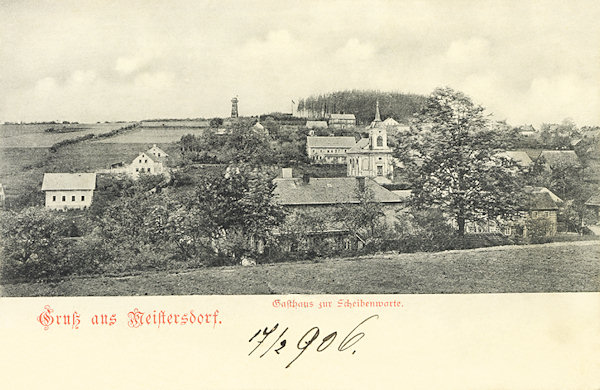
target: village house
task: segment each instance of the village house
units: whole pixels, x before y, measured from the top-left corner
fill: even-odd
[[[346,154],[355,144],[355,138],[342,136],[338,137],[334,136],[307,136],[306,140],[308,157],[314,162],[324,164],[346,164]]]
[[[393,166],[392,149],[387,146],[387,129],[382,124],[379,111],[379,105],[377,101],[376,107],[375,118],[369,127],[369,138],[364,138],[358,141],[355,146],[347,152],[347,175],[358,177],[363,176],[372,178],[380,184],[391,183],[393,178]]]
[[[274,179],[276,186],[274,193],[276,202],[286,208],[289,212],[300,211],[308,212],[313,211],[320,214],[328,214],[341,205],[361,204],[360,196],[361,192],[368,191],[372,196],[372,201],[382,204],[386,222],[392,225],[396,220],[396,211],[404,206],[404,199],[383,187],[370,178],[358,177],[314,178],[305,175],[301,178],[293,178],[291,168],[283,168],[282,177]],[[333,223],[326,226],[314,226],[305,233],[304,249],[310,248],[314,245],[326,243],[332,249],[342,250],[360,248],[364,242],[361,237],[350,231],[340,224]],[[302,248],[296,248],[292,245],[288,250],[293,251]],[[280,231],[279,235],[285,235],[284,231]]]
[[[523,125],[518,128],[519,134],[524,137],[528,137],[535,138],[539,137],[539,134],[534,127],[530,124],[531,125]]]
[[[57,210],[76,209],[85,209],[91,205],[93,197],[93,193],[96,187],[96,173],[45,173],[43,179],[42,189],[45,193],[45,204],[46,208]]]
[[[585,202],[585,206],[589,209],[592,210],[597,217],[600,218],[600,193],[597,194],[592,196]]]
[[[356,119],[354,114],[329,114],[329,118],[328,125],[330,128],[334,128],[341,129],[348,128],[356,126]]]
[[[168,154],[154,144],[153,147],[137,156],[127,168],[128,172],[131,176],[136,177],[141,173],[156,174],[161,174],[165,172],[165,165]]]
[[[476,222],[468,221],[465,224],[465,232],[469,234],[472,233],[501,233],[508,236],[514,235],[526,237],[530,234],[528,227],[532,222],[544,224],[546,229],[545,235],[552,236],[557,233],[557,223],[558,205],[562,203],[561,199],[548,189],[544,187],[534,187],[528,186],[523,189],[526,194],[526,198],[519,212],[512,221],[489,220]],[[453,226],[456,224],[452,221]]]

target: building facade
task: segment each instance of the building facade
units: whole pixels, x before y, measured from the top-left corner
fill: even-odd
[[[352,127],[356,126],[356,119],[354,114],[329,114],[329,121],[328,126],[331,128],[336,128],[340,129]]]
[[[346,164],[346,153],[355,145],[355,141],[354,137],[315,136],[307,136],[307,155],[314,163],[329,164]]]
[[[43,180],[42,189],[45,193],[45,204],[46,208],[57,210],[78,209],[85,209],[91,205],[93,197],[93,193],[96,187],[96,173],[45,173]]]
[[[128,167],[128,172],[131,176],[136,177],[141,173],[154,174],[160,174],[165,173],[165,165],[168,154],[155,145],[147,151],[142,153],[135,158]]]
[[[392,149],[387,146],[387,128],[382,123],[379,112],[379,106],[377,101],[375,119],[368,128],[369,134],[369,138],[363,138],[351,149],[347,153],[347,176],[352,176],[357,177],[361,176],[373,178],[377,183],[391,183],[393,179],[393,168]]]

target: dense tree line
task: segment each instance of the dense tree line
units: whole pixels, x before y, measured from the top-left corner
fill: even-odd
[[[355,115],[357,120],[358,124],[369,124],[374,118],[376,101],[379,101],[380,112],[383,119],[391,117],[400,122],[405,122],[416,112],[420,109],[425,101],[425,97],[420,95],[395,92],[389,92],[354,90],[349,91],[341,91],[308,97],[299,101],[298,106],[299,111],[305,110],[317,116],[323,111],[326,113],[350,113]]]

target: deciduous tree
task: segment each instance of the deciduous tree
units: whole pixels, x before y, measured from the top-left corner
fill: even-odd
[[[508,218],[515,214],[522,202],[520,170],[513,161],[496,155],[500,150],[495,148],[495,139],[493,131],[489,129],[487,119],[484,115],[484,108],[473,103],[469,97],[450,88],[438,88],[429,97],[423,109],[412,122],[410,134],[403,138],[396,149],[396,155],[404,164],[404,171],[412,185],[411,203],[418,208],[437,207],[455,221],[460,236],[464,235],[465,221],[476,221],[500,217]]]

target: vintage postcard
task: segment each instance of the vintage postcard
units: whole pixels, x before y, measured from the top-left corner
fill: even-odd
[[[393,388],[424,389],[600,389],[600,7],[594,1],[269,1],[99,1],[32,1],[0,1],[0,332],[6,388],[306,389]]]

